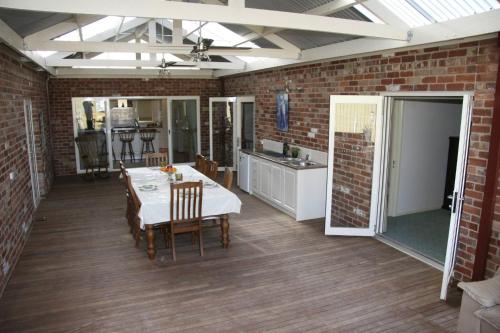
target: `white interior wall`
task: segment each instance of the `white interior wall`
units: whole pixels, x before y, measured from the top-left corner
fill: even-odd
[[[394,208],[389,212],[389,216],[396,216],[437,209],[442,206],[445,183],[447,164],[449,141],[449,136],[459,136],[460,132],[461,111],[462,105],[442,102],[405,101],[403,105],[402,126],[399,157],[397,151],[394,155],[394,160],[392,172],[396,172],[397,176],[396,189],[392,189],[389,200],[397,200],[390,205]]]

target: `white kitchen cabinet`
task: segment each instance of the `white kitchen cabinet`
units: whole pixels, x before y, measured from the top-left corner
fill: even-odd
[[[296,201],[297,195],[296,191],[297,171],[286,167],[284,167],[283,182],[284,187],[283,206],[287,209],[294,211],[296,210]]]
[[[271,197],[271,164],[268,162],[261,162],[259,172],[261,188],[261,195],[268,199]]]
[[[274,163],[271,163],[271,200],[278,204],[282,204],[283,202],[283,171],[284,173],[283,167]]]
[[[251,167],[250,165],[251,173],[251,193],[259,194],[260,192],[259,171],[259,167],[260,165],[259,160],[255,159],[256,158],[251,158]]]
[[[252,188],[251,194],[259,198],[293,217],[298,221],[310,219],[321,218],[325,216],[326,192],[326,185],[327,171],[326,167],[318,168],[305,168],[297,169],[267,159],[252,155],[251,160]]]

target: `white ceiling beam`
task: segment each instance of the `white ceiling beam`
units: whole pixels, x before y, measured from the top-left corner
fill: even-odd
[[[172,44],[176,45],[180,45],[183,44],[183,37],[182,20],[181,20],[175,19],[177,20],[173,20],[172,33]]]
[[[93,42],[87,41],[83,42],[71,41],[58,41],[51,40],[47,41],[34,41],[30,44],[25,44],[25,50],[30,50],[45,51],[56,50],[62,52],[134,52],[157,53],[190,54],[192,47],[191,45],[182,45],[180,46],[168,44],[157,44],[153,45],[137,43],[109,42]],[[260,57],[269,57],[295,59],[299,58],[300,54],[292,51],[277,49],[256,48],[252,49],[246,49],[240,50],[236,49],[218,50],[209,50],[206,54],[224,56],[228,55]]]
[[[128,67],[154,67],[158,66],[159,62],[155,60],[119,60],[97,59],[54,59],[52,60],[47,60],[47,65],[55,67],[92,66],[105,66]],[[197,62],[184,61],[177,64],[186,65],[192,65],[204,69],[232,69],[241,70],[245,68],[245,64],[237,64],[229,62]],[[179,70],[175,67],[169,67],[169,70],[174,69]]]
[[[28,42],[34,40],[47,40],[58,37],[74,30],[78,28],[78,26],[84,26],[88,24],[92,23],[102,18],[102,16],[94,15],[75,15],[75,17],[49,27],[45,29],[32,34],[25,37]]]
[[[425,45],[430,45],[442,43],[450,44],[472,39],[483,38],[496,38],[496,34],[500,31],[500,10],[495,10],[487,12],[444,22],[427,25],[413,29],[414,37],[408,42],[375,39],[371,38],[362,38],[305,50],[302,51],[302,57],[299,61],[289,62],[294,64],[313,62],[329,59],[333,60],[373,54],[379,54],[382,52],[393,52],[396,50],[404,50],[411,49]],[[262,62],[249,63],[243,72],[248,72],[287,65],[285,62],[281,65],[271,62]],[[243,71],[225,70],[221,70],[214,73],[217,77],[239,73]]]
[[[86,40],[86,42],[96,42],[108,40],[112,38],[116,35],[117,29],[113,28],[102,32]],[[124,22],[121,29],[123,31],[128,31],[134,29],[143,24],[148,23],[149,19],[140,18],[136,18],[127,22]],[[66,51],[55,49],[50,50],[51,51],[59,51],[59,52],[48,57],[47,60],[52,59],[60,59],[70,55],[73,52],[78,52],[76,51]],[[32,43],[36,43],[40,41],[40,39],[34,39],[30,38],[30,39],[25,38],[24,43],[25,45],[29,45]],[[122,39],[120,36],[118,39]]]
[[[159,78],[158,70],[154,69],[119,69],[97,68],[56,68],[56,76],[63,78],[114,78]],[[169,75],[161,78],[167,79],[172,78],[185,78],[208,79],[213,78],[213,70],[208,69],[198,70],[183,70],[169,69]]]
[[[21,53],[41,67],[48,71],[49,73],[53,74],[55,73],[54,68],[47,66],[44,58],[38,55],[31,51],[24,50],[24,45],[23,38],[20,36],[13,30],[2,20],[0,20],[0,40],[4,41],[7,45],[11,47]]]
[[[172,19],[209,21],[233,24],[264,26],[286,29],[291,29],[362,36],[400,40],[407,40],[407,31],[381,24],[313,15],[248,8],[236,8],[232,6],[225,6],[157,0],[108,0],[104,2],[100,0],[72,1],[48,0],[43,1],[21,0],[0,0],[0,7],[15,9],[49,12],[98,15],[146,17],[150,18],[166,16]]]
[[[409,29],[408,24],[398,16],[391,11],[386,8],[384,4],[377,0],[368,0],[363,2],[363,6],[385,23],[395,27],[400,27],[404,29]]]
[[[305,13],[312,15],[327,16],[333,14],[333,13],[341,11],[351,7],[363,1],[349,0],[335,0],[309,10]]]

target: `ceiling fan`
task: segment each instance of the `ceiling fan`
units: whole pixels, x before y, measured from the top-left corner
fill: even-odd
[[[199,29],[200,33],[196,43],[191,51],[191,60],[194,62],[211,61],[210,56],[206,53],[210,50],[248,50],[252,48],[248,47],[238,47],[216,46],[212,46],[214,40],[212,39],[202,37],[202,25],[200,21],[200,25]]]
[[[171,61],[167,62],[163,56],[161,62],[159,65],[156,66],[159,68],[159,74],[162,76],[169,75],[170,73],[168,69],[171,67],[196,67],[196,65],[190,64],[185,64],[179,63],[179,64],[175,61]]]

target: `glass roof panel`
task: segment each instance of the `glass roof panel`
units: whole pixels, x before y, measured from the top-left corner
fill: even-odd
[[[251,42],[245,42],[245,38],[241,36],[220,24],[213,22],[209,22],[205,24],[202,23],[201,34],[203,38],[209,38],[214,40],[213,45],[216,46],[232,46],[244,42],[245,47],[259,48],[257,45]],[[192,36],[199,37],[200,35],[200,29],[198,29],[200,25],[200,21],[183,21],[183,29],[189,33],[193,31]]]
[[[408,23],[410,27],[416,27],[438,22],[445,22],[450,20],[473,15],[500,8],[500,2],[493,0],[438,0],[380,0],[390,11],[399,16]]]
[[[123,24],[136,18],[134,17],[126,17],[108,16],[103,18],[84,26],[81,28],[83,40],[87,40],[103,32],[110,30],[116,30],[117,34],[119,27]],[[80,41],[80,37],[78,29],[75,29],[59,37],[55,38],[55,40],[62,41]]]

